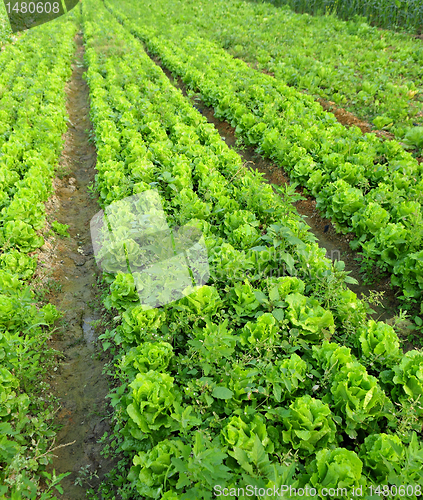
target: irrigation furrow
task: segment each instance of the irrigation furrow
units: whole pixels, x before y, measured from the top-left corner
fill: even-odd
[[[81,32],[76,37],[77,51],[71,79],[66,89],[68,101],[67,106],[70,122],[65,138],[65,144],[60,163],[59,176],[55,180],[55,195],[50,201],[50,209],[58,221],[69,226],[69,238],[61,238],[55,247],[47,240],[42,249],[45,281],[50,283],[50,301],[64,314],[51,346],[63,354],[63,361],[52,377],[53,393],[61,400],[57,420],[62,427],[56,437],[55,445],[61,447],[56,450],[51,470],[56,469],[56,474],[71,472],[61,483],[66,493],[59,498],[77,500],[84,499],[88,489],[99,484],[107,470],[107,462],[100,457],[101,444],[96,443],[108,429],[106,394],[108,390],[107,378],[102,372],[106,362],[97,355],[95,345],[95,321],[101,318],[99,295],[100,291],[97,286],[97,270],[92,250],[89,221],[98,210],[98,205],[88,188],[95,178],[96,149],[89,141],[88,133],[91,128],[87,85],[83,78],[84,67],[83,62],[84,47]]]

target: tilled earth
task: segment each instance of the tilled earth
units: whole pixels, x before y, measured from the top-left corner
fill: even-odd
[[[62,426],[56,437],[53,463],[50,467],[50,472],[55,468],[56,474],[71,472],[61,483],[65,493],[58,498],[69,500],[82,500],[90,486],[96,488],[111,464],[100,456],[102,445],[97,442],[106,431],[110,431],[106,396],[109,390],[106,376],[102,373],[106,362],[98,352],[95,343],[97,336],[93,322],[100,318],[101,308],[97,283],[98,273],[92,249],[90,233],[90,220],[100,209],[88,188],[95,178],[96,148],[90,143],[88,134],[91,129],[89,114],[88,86],[82,76],[85,69],[83,65],[83,40],[80,32],[75,39],[77,50],[71,79],[68,83],[66,90],[68,100],[67,107],[70,120],[59,168],[61,179],[57,177],[54,182],[55,193],[46,206],[50,217],[69,226],[70,237],[58,237],[54,240],[46,238],[46,242],[38,256],[38,277],[49,289],[47,298],[64,314],[49,346],[63,354],[57,371],[51,374],[52,393],[59,399],[58,424]]]

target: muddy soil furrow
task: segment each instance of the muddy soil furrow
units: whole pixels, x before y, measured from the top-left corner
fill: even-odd
[[[82,34],[78,33],[75,38],[77,47],[72,76],[66,88],[69,123],[59,169],[62,177],[54,180],[55,192],[47,207],[53,218],[69,226],[70,238],[58,238],[54,245],[47,240],[39,257],[40,268],[51,284],[48,299],[65,315],[59,322],[57,331],[51,343],[52,347],[63,354],[63,358],[51,381],[54,395],[59,398],[60,406],[57,417],[57,423],[62,426],[56,437],[55,446],[74,443],[56,450],[51,470],[55,469],[57,473],[72,472],[61,483],[65,492],[60,498],[72,500],[83,500],[89,487],[95,487],[102,479],[110,465],[99,456],[103,445],[96,443],[109,428],[107,416],[109,412],[105,398],[108,392],[108,381],[102,373],[105,363],[97,353],[95,345],[96,332],[92,322],[100,318],[101,313],[97,280],[98,273],[93,254],[90,233],[90,219],[100,208],[88,189],[94,179],[96,159],[96,148],[90,143],[88,134],[91,129],[89,114],[89,93],[87,84],[83,78],[83,55],[84,51]]]

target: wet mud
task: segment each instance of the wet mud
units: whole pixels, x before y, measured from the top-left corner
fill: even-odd
[[[88,488],[96,488],[112,465],[100,456],[102,445],[97,442],[105,432],[110,431],[109,420],[110,410],[107,405],[108,381],[103,372],[106,361],[96,345],[96,321],[100,319],[102,312],[97,283],[99,273],[94,259],[90,233],[90,220],[100,209],[89,188],[95,176],[96,148],[90,143],[88,134],[91,129],[89,114],[89,94],[87,84],[83,78],[83,56],[84,52],[82,34],[78,33],[75,38],[77,47],[71,79],[66,88],[68,113],[70,121],[65,137],[64,148],[54,183],[55,192],[47,204],[48,218],[69,226],[69,237],[48,237],[38,257],[38,273],[47,290],[47,300],[55,305],[64,315],[58,322],[50,346],[58,351],[61,359],[55,372],[51,373],[50,381],[53,392],[60,404],[56,421],[60,428],[56,437],[53,463],[49,467],[50,472],[55,468],[56,474],[71,472],[61,483],[64,490],[64,495],[55,494],[60,498],[67,500],[81,500],[85,498]]]

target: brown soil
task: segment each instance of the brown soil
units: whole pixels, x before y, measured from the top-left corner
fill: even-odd
[[[334,102],[325,100],[319,97],[317,100],[323,108],[326,111],[330,112],[334,114],[338,122],[345,126],[351,127],[352,126],[356,126],[360,129],[363,134],[368,133],[373,133],[379,137],[383,139],[391,140],[395,139],[395,135],[387,131],[379,130],[375,130],[373,126],[369,123],[359,119],[352,113],[342,108],[337,107]]]
[[[83,500],[89,487],[96,487],[112,465],[99,456],[103,445],[96,443],[110,429],[108,419],[110,412],[105,399],[109,389],[106,377],[102,374],[105,363],[95,346],[96,334],[92,321],[100,319],[99,291],[96,284],[98,273],[93,254],[90,233],[90,219],[99,209],[97,202],[89,195],[88,186],[95,178],[96,150],[88,141],[87,131],[91,129],[89,114],[88,86],[81,76],[85,70],[82,63],[84,48],[80,32],[75,38],[77,49],[72,76],[66,88],[68,113],[70,122],[65,138],[65,143],[58,171],[65,175],[62,179],[56,178],[54,182],[55,194],[47,204],[47,211],[51,217],[64,224],[68,224],[70,237],[59,237],[46,241],[38,256],[39,265],[38,274],[42,283],[50,285],[47,298],[65,315],[58,323],[58,330],[50,344],[52,348],[62,353],[62,361],[51,377],[53,392],[60,402],[57,420],[61,428],[56,436],[55,445],[60,447],[54,452],[54,458],[49,470],[55,469],[56,473],[72,472],[61,482],[65,493],[57,497],[68,500]]]

